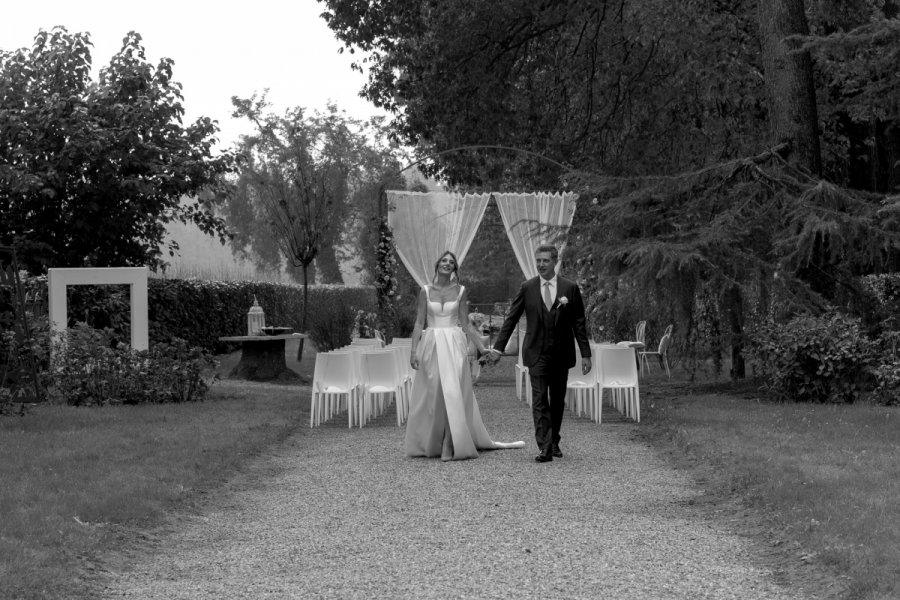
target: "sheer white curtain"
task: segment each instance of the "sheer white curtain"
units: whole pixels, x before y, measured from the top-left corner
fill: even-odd
[[[462,194],[445,192],[422,192],[386,191],[390,207],[388,211],[388,223],[393,230],[395,247],[402,262],[419,285],[430,283],[434,274],[434,264],[445,250],[450,250],[455,254],[460,265],[462,265],[482,219],[491,194]]]
[[[494,197],[498,205],[502,220],[520,266],[526,278],[529,279],[538,275],[534,261],[534,249],[543,244],[553,244],[562,252],[565,246],[565,237],[564,232],[572,223],[576,205],[576,194],[569,192],[564,193],[526,193],[522,194],[504,193],[495,193]],[[557,272],[560,266],[558,262]]]

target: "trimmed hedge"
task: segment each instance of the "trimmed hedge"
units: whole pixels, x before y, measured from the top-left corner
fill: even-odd
[[[234,346],[217,341],[222,336],[246,335],[247,330],[247,313],[255,297],[264,310],[266,325],[290,327],[301,332],[303,286],[251,281],[213,281],[151,278],[148,283],[149,333],[151,343],[167,343],[174,338],[185,339],[189,346],[196,346],[217,354]],[[112,285],[78,289],[69,300],[70,326],[87,314],[96,315],[90,325],[96,327],[110,327],[121,334],[128,323],[129,299],[127,290]],[[376,305],[375,289],[371,287],[309,286],[308,330],[316,323],[318,331],[331,322],[335,307],[346,307],[350,310],[373,310]],[[312,343],[317,343],[315,335],[310,331]]]

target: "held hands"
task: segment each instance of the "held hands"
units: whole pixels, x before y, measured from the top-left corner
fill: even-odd
[[[582,373],[585,375],[590,372],[592,364],[591,362],[591,358],[586,357],[582,357]]]
[[[503,354],[494,348],[490,348],[486,350],[487,360],[493,365],[497,363],[500,359]]]
[[[414,353],[413,353],[410,358],[410,365],[414,370],[418,370],[419,366],[419,362],[417,358]]]

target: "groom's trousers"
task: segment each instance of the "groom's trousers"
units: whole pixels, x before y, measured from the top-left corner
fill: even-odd
[[[541,355],[536,364],[528,368],[532,389],[532,407],[536,442],[540,451],[550,453],[553,444],[558,444],[560,440],[560,429],[564,412],[568,372],[568,368],[557,366],[547,357]]]

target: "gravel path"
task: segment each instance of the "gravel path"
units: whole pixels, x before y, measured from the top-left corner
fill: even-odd
[[[561,445],[566,457],[547,464],[535,464],[530,409],[515,400],[512,386],[476,387],[487,429],[500,441],[527,440],[528,449],[485,452],[476,460],[448,463],[435,459],[408,459],[403,456],[403,433],[390,414],[361,430],[347,430],[344,420],[299,433],[217,493],[200,514],[173,516],[169,528],[144,542],[112,567],[103,597],[152,599],[251,598],[578,598],[793,599],[809,597],[801,591],[780,588],[747,539],[728,532],[728,525],[692,503],[701,494],[682,472],[674,470],[650,448],[635,439],[638,425],[611,418],[600,425],[566,414]]]

